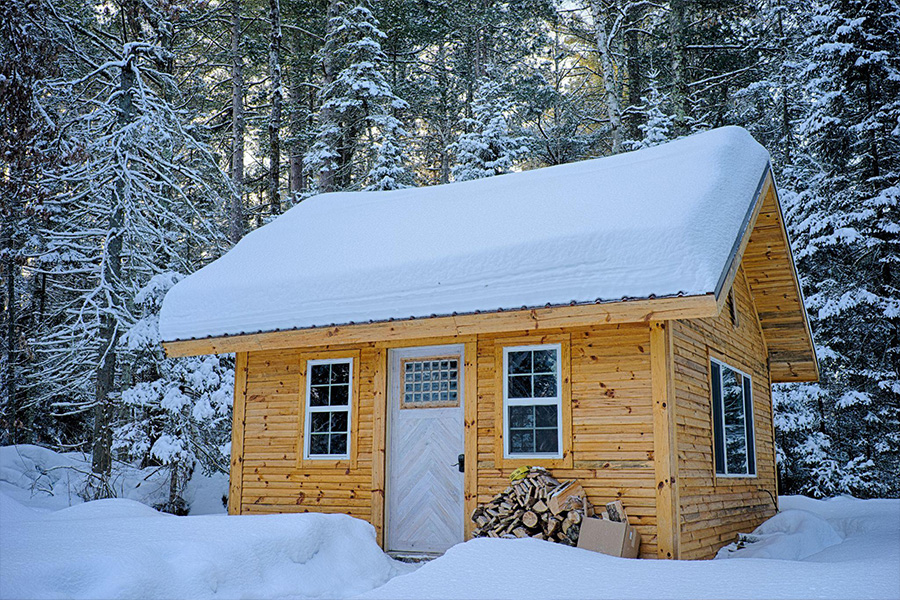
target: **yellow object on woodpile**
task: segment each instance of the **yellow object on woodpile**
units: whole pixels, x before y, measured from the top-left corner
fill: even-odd
[[[511,483],[523,479],[527,476],[529,472],[532,468],[531,466],[523,466],[514,470],[511,474],[509,478]]]

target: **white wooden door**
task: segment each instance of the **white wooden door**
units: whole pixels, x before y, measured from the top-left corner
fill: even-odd
[[[389,551],[416,553],[439,553],[464,540],[464,476],[455,464],[464,450],[463,345],[421,347],[392,350],[390,357],[389,436],[387,503],[387,546]]]

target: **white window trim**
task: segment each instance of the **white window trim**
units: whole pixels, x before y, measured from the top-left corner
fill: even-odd
[[[503,348],[503,391],[503,455],[505,459],[559,459],[563,457],[563,426],[562,403],[562,351],[561,344],[545,344],[539,345],[507,346]],[[508,394],[508,352],[553,349],[557,352],[556,396],[548,398],[509,399]],[[557,423],[558,451],[554,453],[533,453],[527,454],[521,453],[510,453],[509,420],[509,406],[534,406],[536,405],[555,405],[557,409]]]
[[[720,411],[721,417],[720,427],[725,436],[725,422],[723,374],[722,367],[727,368],[747,378],[750,382],[751,395],[749,404],[750,410],[749,420],[750,424],[750,436],[745,436],[745,451],[748,457],[752,449],[754,460],[754,473],[728,473],[727,437],[724,444],[725,454],[723,461],[726,473],[715,473],[716,478],[757,478],[758,467],[756,463],[755,438],[755,427],[753,399],[752,391],[753,387],[753,380],[751,375],[742,370],[714,357],[710,357],[710,361],[719,365],[719,395],[722,406]],[[715,472],[715,454],[716,450],[715,437],[715,427],[712,431],[713,439],[713,469]],[[711,388],[710,391],[711,402],[715,402],[715,397]],[[744,392],[743,379],[741,383],[742,397]],[[743,404],[746,412],[747,402],[745,398]],[[712,370],[709,376],[712,380]],[[745,413],[745,422],[748,417]],[[712,414],[715,416],[715,409]]]
[[[311,359],[306,361],[306,376],[304,430],[304,449],[303,456],[304,460],[345,460],[350,458],[352,439],[352,411],[354,379],[354,370],[353,357],[347,358],[319,359]],[[349,371],[348,402],[346,407],[337,406],[326,406],[314,407],[310,406],[311,371],[313,366],[324,364],[349,364]],[[344,410],[347,414],[347,452],[343,454],[315,455],[310,455],[311,423],[311,414],[315,412],[337,412]]]

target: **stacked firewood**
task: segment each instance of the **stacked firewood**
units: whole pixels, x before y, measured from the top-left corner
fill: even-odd
[[[561,543],[572,546],[576,545],[582,519],[593,515],[593,507],[587,499],[583,489],[576,481],[559,482],[545,469],[532,466],[524,477],[515,481],[488,503],[477,507],[471,517],[476,526],[473,532],[473,537],[520,538],[529,537]]]

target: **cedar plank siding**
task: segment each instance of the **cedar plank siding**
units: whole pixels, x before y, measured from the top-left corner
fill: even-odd
[[[678,448],[679,495],[681,510],[681,559],[711,558],[720,547],[734,540],[737,532],[749,532],[776,512],[773,496],[777,496],[770,385],[765,346],[752,295],[741,266],[733,286],[738,313],[738,327],[733,327],[728,307],[716,318],[673,321],[676,410],[676,441]],[[714,472],[711,397],[709,371],[709,352],[749,374],[753,382],[754,428],[757,468],[757,478],[717,478]]]
[[[373,412],[375,350],[372,345],[356,346],[361,352],[358,386],[358,406],[352,426],[357,459],[355,468],[299,467],[301,434],[300,409],[304,399],[300,386],[301,356],[323,348],[250,352],[249,357],[243,452],[242,514],[297,512],[345,513],[366,520],[371,520]]]
[[[654,483],[652,402],[650,389],[649,326],[643,322],[567,330],[571,337],[571,393],[573,408],[573,469],[552,468],[553,474],[560,480],[577,478],[595,505],[620,498],[627,508],[631,522],[643,534],[642,557],[656,557],[656,511]],[[249,352],[242,469],[242,514],[315,511],[347,514],[372,521],[372,468],[374,373],[377,362],[373,344],[361,347],[358,415],[352,430],[357,442],[357,468],[298,468],[301,437],[300,407],[304,400],[299,387],[301,358],[304,354],[341,349],[349,346]],[[533,337],[532,343],[541,343],[541,335],[513,332],[500,335],[482,335],[477,337],[477,501],[484,502],[509,485],[508,476],[515,467],[495,468],[495,371],[495,338]]]
[[[650,375],[650,328],[645,322],[566,330],[571,336],[571,388],[573,429],[573,468],[551,468],[553,474],[558,480],[578,479],[592,503],[599,506],[616,499],[621,499],[628,513],[630,521],[642,535],[641,557],[656,558],[656,516],[655,475],[653,457],[653,424]],[[495,468],[495,421],[496,415],[495,338],[526,336],[525,332],[478,336],[478,503],[486,502],[509,485],[508,477],[515,467]],[[541,335],[531,334],[534,344],[541,344]]]

